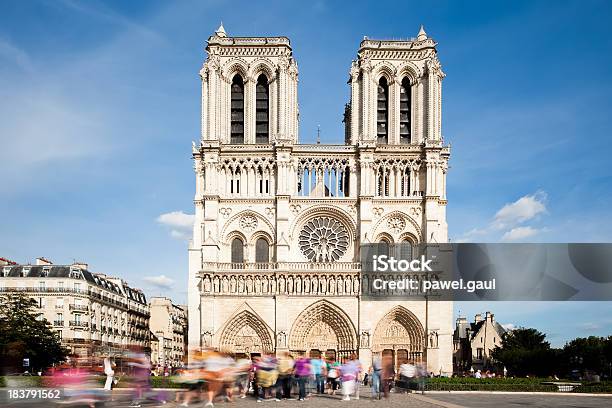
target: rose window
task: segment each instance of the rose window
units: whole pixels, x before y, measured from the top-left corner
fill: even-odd
[[[349,239],[348,233],[346,227],[334,218],[326,217],[317,217],[306,223],[299,234],[299,247],[303,254],[312,262],[331,262],[339,260],[345,253],[348,247]]]

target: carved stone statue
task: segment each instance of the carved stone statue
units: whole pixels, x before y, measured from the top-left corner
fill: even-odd
[[[284,276],[282,276],[279,278],[278,285],[278,289],[280,294],[284,294],[285,292],[285,280]]]
[[[369,332],[365,331],[362,331],[360,338],[360,347],[366,348],[370,346],[370,336]]]
[[[211,281],[209,276],[206,276],[203,281],[203,288],[205,293],[210,293],[211,289]]]
[[[286,340],[287,336],[285,332],[283,331],[282,331],[278,333],[277,338],[277,347],[281,348],[285,348],[287,343]]]

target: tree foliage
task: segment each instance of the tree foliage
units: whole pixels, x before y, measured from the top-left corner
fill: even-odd
[[[21,294],[7,294],[0,297],[0,346],[0,367],[8,372],[23,370],[22,363],[24,358],[30,358],[30,370],[39,369],[44,369],[54,364],[65,360],[69,350],[62,347],[59,337],[52,331],[49,322],[43,318],[41,313],[35,310],[36,304],[35,300]]]
[[[546,335],[533,328],[518,328],[503,334],[501,346],[493,349],[492,356],[498,363],[507,368],[509,375],[522,376],[530,375],[543,376],[547,376],[555,374],[558,370],[557,357],[559,353],[558,350],[551,349],[549,343],[545,339]]]
[[[602,375],[609,375],[612,370],[612,336],[606,337],[601,337],[591,336],[586,338],[577,338],[567,343],[563,349],[563,363],[566,371],[577,370],[582,372],[587,371]]]

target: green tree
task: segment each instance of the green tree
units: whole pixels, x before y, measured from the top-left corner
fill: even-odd
[[[558,369],[557,357],[560,351],[550,348],[550,343],[545,340],[546,335],[533,328],[518,328],[504,334],[501,345],[493,350],[492,355],[493,359],[507,368],[509,375],[524,376],[528,375],[545,376],[551,375],[557,373]]]
[[[49,322],[45,319],[40,317],[43,315],[35,310],[36,304],[35,300],[20,294],[7,294],[0,297],[0,349],[0,368],[9,371],[21,370],[23,358],[30,358],[30,369],[44,369],[65,360],[68,354],[68,350],[62,346],[59,337],[51,329]]]
[[[577,369],[581,371],[588,370],[601,375],[605,374],[609,375],[611,369],[610,364],[612,361],[612,337],[606,338],[602,337],[591,336],[586,338],[577,338],[567,343],[563,349],[563,359],[568,371]]]

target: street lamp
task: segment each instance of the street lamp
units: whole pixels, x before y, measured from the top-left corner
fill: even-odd
[[[504,365],[503,369],[503,373],[505,378],[507,375],[507,369]]]

